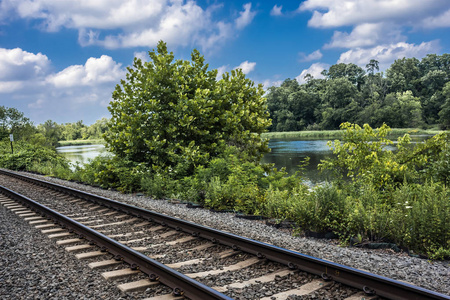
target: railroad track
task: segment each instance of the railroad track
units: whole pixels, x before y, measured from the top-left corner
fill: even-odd
[[[61,245],[65,246],[68,252],[74,252],[77,258],[86,260],[91,268],[104,268],[102,275],[105,279],[118,281],[118,288],[125,292],[151,288],[156,285],[165,285],[154,294],[153,299],[181,299],[185,297],[191,299],[251,299],[254,294],[256,299],[301,299],[305,295],[322,295],[324,299],[330,299],[330,293],[340,295],[340,299],[375,299],[379,297],[390,299],[450,299],[449,296],[359,270],[245,238],[98,196],[0,169],[0,176],[10,176],[21,182],[23,195],[4,187],[0,187],[0,203],[13,211]],[[26,197],[27,190],[38,189],[40,197],[33,200]],[[261,296],[261,290],[268,290]]]

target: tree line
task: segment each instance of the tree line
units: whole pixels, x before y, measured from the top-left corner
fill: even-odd
[[[296,79],[287,79],[278,87],[269,87],[267,95],[268,107],[272,122],[269,131],[279,131],[324,130],[339,129],[340,123],[349,122],[362,125],[366,123],[374,127],[378,127],[385,123],[394,128],[429,128],[438,126],[442,129],[450,129],[450,54],[437,55],[429,54],[421,60],[414,58],[404,58],[396,60],[385,72],[379,72],[379,62],[371,59],[364,69],[352,63],[347,64],[343,63],[332,65],[329,69],[322,72],[324,79],[318,79],[309,74],[305,76],[306,83],[300,85]]]
[[[106,118],[99,119],[93,125],[85,125],[82,120],[72,123],[59,124],[51,120],[48,120],[42,124],[35,126],[29,118],[25,117],[23,113],[14,108],[0,106],[0,140],[8,139],[10,134],[13,134],[15,141],[25,140],[33,144],[38,144],[46,146],[57,146],[59,141],[98,139],[103,139],[103,135],[107,130],[108,126],[107,124],[109,120]]]

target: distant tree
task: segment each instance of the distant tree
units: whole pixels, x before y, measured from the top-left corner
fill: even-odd
[[[367,73],[368,73],[373,76],[375,74],[375,70],[378,71],[379,71],[379,62],[377,60],[373,59],[371,59],[369,63],[366,66]]]
[[[86,132],[87,128],[86,125],[84,125],[82,120],[80,120],[74,123],[65,123],[62,127],[62,131],[61,135],[62,135],[61,139],[64,140],[77,140],[81,139],[86,138]]]
[[[44,137],[49,145],[53,146],[57,146],[59,140],[60,142],[62,135],[62,126],[51,120],[48,120],[42,124],[38,124],[37,128],[39,131]]]
[[[438,114],[440,118],[439,120],[441,128],[445,130],[450,130],[450,82],[447,82],[443,89],[442,95],[445,100],[444,104],[441,106],[441,110]]]
[[[393,64],[386,70],[386,75],[390,85],[390,92],[405,92],[409,90],[416,94],[419,88],[421,73],[419,67],[420,61],[416,58],[404,58],[395,60]]]
[[[93,124],[86,128],[86,139],[102,139],[104,134],[107,132],[108,126],[108,121],[110,121],[106,118],[103,118],[98,120]]]
[[[322,74],[323,75],[330,79],[346,78],[359,89],[363,83],[363,79],[365,72],[363,69],[356,65],[351,63],[347,64],[343,63],[339,63],[331,66],[328,71],[326,70],[323,71]]]
[[[174,59],[173,53],[168,51],[165,42],[159,42],[156,51],[149,52],[150,62],[144,62],[136,58],[126,77],[116,88],[113,94],[113,100],[108,108],[112,115],[106,139],[108,148],[119,157],[169,172],[180,172],[184,175],[192,172],[195,166],[206,164],[210,158],[220,156],[227,148],[234,147],[243,155],[250,159],[259,160],[263,153],[268,152],[267,142],[262,140],[260,136],[270,124],[262,85],[256,86],[248,79],[240,69],[223,74],[222,79],[216,80],[217,70],[209,71],[203,57],[197,50],[193,50],[190,61]]]
[[[4,106],[0,106],[0,140],[1,140],[9,136],[9,134],[14,134],[14,139],[17,140],[23,139],[31,135],[37,133],[32,123],[29,118],[25,117],[23,113],[19,111],[15,108],[9,108]]]

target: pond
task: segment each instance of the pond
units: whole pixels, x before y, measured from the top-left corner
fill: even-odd
[[[82,164],[87,163],[89,159],[92,159],[96,157],[101,154],[106,153],[105,146],[100,144],[93,145],[88,145],[66,146],[56,148],[57,152],[65,156],[68,160],[74,164],[78,163]]]
[[[332,150],[326,145],[328,140],[320,139],[303,140],[282,138],[284,139],[271,139],[268,144],[272,151],[266,154],[261,161],[264,163],[273,163],[277,169],[285,167],[288,174],[293,174],[300,169],[298,167],[306,157],[310,158],[309,164],[304,168],[303,173],[304,179],[316,183],[329,179],[329,175],[318,172],[317,167],[321,160],[325,159],[332,156]],[[104,145],[83,145],[81,146],[72,146],[58,147],[57,151],[74,163],[85,163],[99,155],[107,153]],[[411,136],[414,142],[420,142],[425,140],[431,136]]]
[[[299,170],[299,166],[306,157],[310,157],[309,164],[304,167],[303,176],[307,179],[313,182],[323,181],[327,179],[327,175],[318,173],[317,166],[321,160],[332,156],[332,150],[327,145],[328,140],[307,140],[289,139],[283,138],[285,139],[271,139],[269,142],[269,148],[271,148],[271,152],[266,154],[261,161],[267,163],[273,163],[277,169],[284,167],[289,174],[293,174]]]
[[[274,163],[277,169],[284,167],[289,174],[293,174],[298,170],[298,166],[305,157],[310,157],[310,163],[305,169],[305,177],[314,182],[323,180],[323,176],[317,173],[317,165],[320,160],[332,155],[332,153],[326,144],[327,140],[299,140],[273,139],[268,143],[272,151],[264,156],[263,163]],[[101,154],[108,153],[103,145],[81,145],[77,146],[70,146],[58,147],[56,151],[63,155],[74,164],[78,163],[83,164],[96,157]]]

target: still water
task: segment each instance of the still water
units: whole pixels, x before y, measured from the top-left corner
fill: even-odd
[[[56,149],[58,153],[60,153],[64,156],[71,162],[74,164],[80,163],[81,164],[87,163],[91,159],[93,159],[99,155],[106,153],[105,145],[79,145],[77,146],[67,146],[59,147]]]
[[[284,167],[289,174],[293,174],[300,169],[298,167],[306,157],[310,157],[309,164],[304,169],[302,174],[305,180],[308,180],[314,183],[320,182],[329,179],[329,175],[318,172],[317,167],[321,160],[325,159],[332,156],[332,150],[326,145],[328,140],[309,140],[285,139],[271,139],[268,144],[272,151],[263,157],[262,163],[273,163],[278,170]],[[87,163],[89,159],[92,159],[101,154],[106,154],[107,152],[104,145],[84,145],[80,146],[67,146],[57,148],[57,151],[74,163]],[[411,136],[413,143],[422,142],[431,136],[422,135],[424,136]],[[391,150],[394,150],[394,147],[387,147]]]
[[[310,157],[310,161],[304,172],[305,177],[314,182],[323,180],[323,175],[317,173],[317,165],[321,159],[331,156],[332,152],[326,144],[328,140],[298,140],[276,139],[271,139],[268,146],[272,149],[270,153],[266,154],[263,159],[263,163],[274,163],[277,169],[284,167],[289,174],[293,174],[298,170],[298,166],[305,157]],[[58,147],[57,151],[63,155],[74,164],[78,163],[83,164],[96,157],[101,154],[106,154],[107,152],[104,145],[82,145],[80,146],[70,146]]]
[[[299,166],[306,157],[310,157],[309,164],[304,167],[303,173],[303,177],[313,182],[322,181],[326,179],[327,175],[318,172],[317,167],[321,160],[332,156],[332,150],[327,145],[327,140],[307,140],[285,139],[271,139],[269,142],[269,148],[271,148],[271,152],[266,154],[261,161],[267,163],[273,163],[277,169],[284,167],[289,174],[293,174],[299,170]]]

